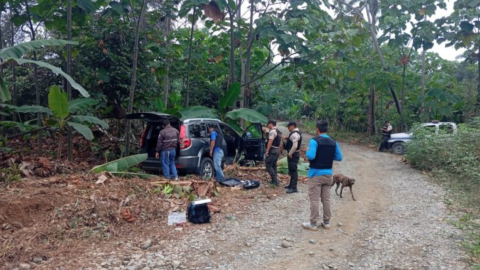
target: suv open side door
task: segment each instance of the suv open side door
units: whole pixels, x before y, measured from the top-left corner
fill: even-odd
[[[242,136],[243,148],[246,160],[252,160],[261,161],[265,159],[266,150],[265,139],[264,134],[262,130],[262,125],[259,123],[254,123],[247,127]]]

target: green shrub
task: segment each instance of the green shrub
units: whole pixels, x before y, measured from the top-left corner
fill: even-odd
[[[406,144],[407,148],[406,158],[416,168],[429,171],[444,171],[466,181],[480,181],[480,129],[472,127],[468,125],[460,124],[456,134],[445,134],[441,130],[439,134],[433,134],[428,131],[420,130],[414,132],[414,139],[410,142]]]

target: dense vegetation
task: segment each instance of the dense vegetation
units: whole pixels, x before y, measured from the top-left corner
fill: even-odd
[[[337,129],[375,134],[382,121],[390,119],[397,130],[408,130],[414,123],[432,119],[465,122],[480,112],[479,59],[480,2],[455,0],[453,13],[446,17],[432,19],[437,12],[447,8],[445,0],[403,1],[340,1],[296,1],[224,0],[146,1],[70,0],[4,1],[0,2],[0,44],[2,51],[0,95],[3,135],[10,136],[19,132],[36,131],[30,134],[39,138],[39,149],[47,130],[58,132],[75,130],[88,138],[92,138],[86,127],[109,127],[130,148],[130,125],[122,120],[128,112],[153,110],[182,115],[180,111],[194,107],[194,114],[212,114],[227,120],[226,113],[234,108],[250,108],[274,119],[306,119],[327,118]],[[59,115],[50,111],[49,90],[54,84],[63,87],[68,101],[81,104],[70,115],[77,123],[58,121]],[[461,49],[459,61],[449,61],[430,51],[436,42]]]
[[[471,205],[478,210],[478,180],[480,176],[479,122],[480,106],[480,0],[455,0],[446,17],[437,16],[438,12],[447,9],[447,0],[437,0],[142,0],[0,0],[0,165],[8,159],[1,155],[16,152],[23,155],[50,156],[71,160],[98,155],[106,161],[126,155],[137,145],[140,129],[125,119],[126,114],[141,111],[159,111],[183,117],[196,116],[217,117],[238,128],[243,123],[267,117],[284,120],[297,119],[313,127],[313,120],[320,118],[328,119],[336,132],[359,133],[375,137],[384,120],[390,120],[396,131],[408,130],[416,123],[435,119],[463,123],[455,136],[427,136],[418,132],[413,143],[408,146],[407,158],[414,166],[452,179],[458,194],[470,194]],[[440,43],[459,50],[457,61],[449,61],[431,50]],[[0,173],[10,176],[4,182],[18,181],[18,168],[11,167]],[[98,137],[106,135],[116,148],[100,146]],[[89,148],[81,154],[74,155],[74,147]],[[80,136],[93,142],[85,146],[78,140]],[[480,255],[479,236],[473,249]],[[37,140],[35,148],[30,147],[33,140]]]

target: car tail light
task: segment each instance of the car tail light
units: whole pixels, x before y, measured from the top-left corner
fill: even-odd
[[[182,124],[180,127],[180,149],[185,149],[190,147],[191,145],[191,139],[186,137],[186,129],[185,125]]]
[[[147,128],[145,128],[141,136],[140,141],[140,147],[143,148],[144,146],[144,141],[146,134]]]

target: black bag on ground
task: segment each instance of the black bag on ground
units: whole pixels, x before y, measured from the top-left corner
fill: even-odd
[[[243,181],[243,186],[245,190],[247,190],[257,188],[260,186],[260,181],[252,180],[243,180],[242,183]]]
[[[190,203],[187,208],[187,215],[188,221],[195,224],[208,223],[209,223],[211,218],[208,207],[208,204],[204,203],[205,204],[196,204]]]
[[[257,188],[260,186],[260,181],[252,180],[241,180],[234,178],[229,178],[219,183],[222,185],[230,187],[241,186],[246,190]]]

